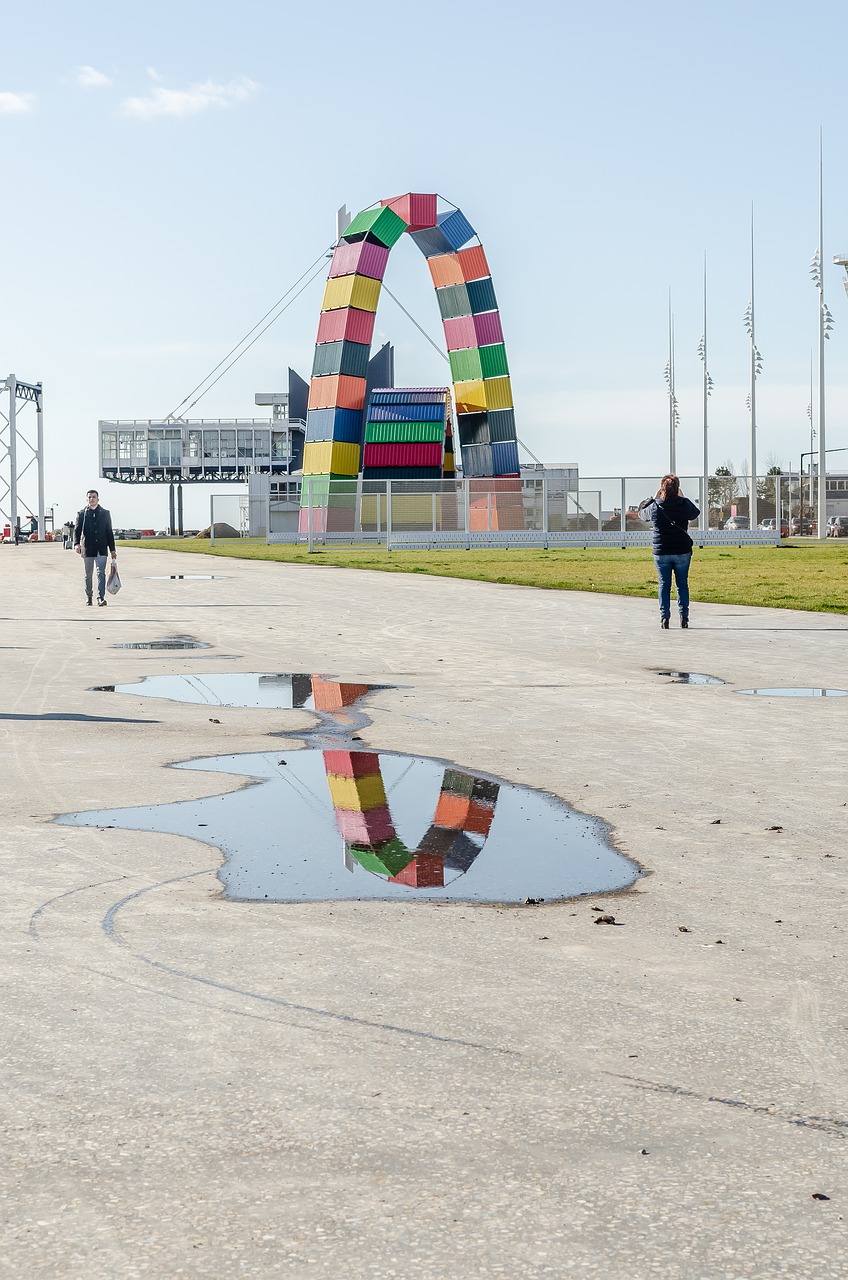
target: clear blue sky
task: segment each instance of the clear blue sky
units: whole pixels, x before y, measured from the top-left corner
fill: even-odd
[[[101,417],[155,417],[171,409],[333,239],[335,209],[344,202],[354,212],[380,198],[411,190],[438,191],[464,210],[486,246],[502,311],[521,438],[546,462],[578,461],[582,475],[659,472],[667,459],[667,299],[670,286],[676,319],[680,473],[698,470],[701,438],[700,339],[703,253],[709,258],[712,463],[747,458],[747,339],[741,319],[749,296],[749,217],[753,200],[756,220],[757,339],[765,364],[759,383],[759,460],[796,461],[808,438],[810,355],[817,333],[817,298],[807,271],[817,240],[818,133],[825,128],[825,292],[837,324],[828,348],[828,444],[848,445],[848,304],[832,254],[848,248],[848,181],[844,119],[844,7],[828,0],[815,11],[784,3],[507,3],[457,0],[451,6],[381,7],[177,0],[122,4],[29,2],[6,6],[0,112],[5,170],[0,372],[45,383],[47,501],[70,513],[97,476],[96,422]],[[308,376],[322,290],[319,279],[194,411],[197,416],[253,415],[253,392],[284,388],[288,363]],[[396,343],[399,382],[443,382],[447,367],[384,296],[376,330]],[[437,340],[442,332],[429,278],[417,250],[403,241],[393,252],[387,283]],[[165,524],[165,494],[103,485],[103,498],[120,523]]]

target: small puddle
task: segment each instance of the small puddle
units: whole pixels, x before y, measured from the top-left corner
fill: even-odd
[[[726,682],[718,678],[707,674],[694,672],[670,671],[658,671],[657,674],[664,677],[670,677],[673,683],[696,685],[722,685]]]
[[[62,824],[151,831],[189,836],[219,848],[225,859],[219,874],[227,900],[281,902],[406,898],[496,903],[551,901],[626,888],[641,875],[638,866],[611,846],[608,827],[600,820],[578,813],[556,797],[429,757],[357,749],[357,732],[371,721],[358,704],[366,694],[386,687],[341,681],[300,673],[151,677],[133,685],[104,688],[216,705],[304,708],[317,716],[317,726],[279,736],[310,743],[304,750],[290,742],[273,752],[216,756],[180,763],[172,767],[246,777],[251,781],[239,790],[194,801],[67,814],[56,820]]]
[[[363,684],[343,684],[300,673],[205,673],[146,676],[136,683],[93,687],[95,691],[116,692],[180,702],[220,707],[298,709],[329,711],[349,706],[373,687]]]
[[[172,574],[168,575],[144,575],[149,580],[221,580],[226,575],[190,574]]]
[[[524,903],[528,898],[549,901],[624,888],[640,876],[637,866],[609,845],[606,825],[576,812],[554,797],[431,759],[394,753],[308,749],[295,751],[211,757],[180,764],[174,767],[249,777],[254,783],[231,793],[188,802],[64,815],[57,820],[64,824],[149,831],[194,837],[221,849],[225,860],[219,874],[228,900],[285,902],[411,898],[500,903]]]
[[[848,690],[831,688],[799,687],[778,687],[774,688],[741,689],[734,691],[740,694],[763,696],[800,697],[837,697],[848,696]]]
[[[174,636],[163,639],[151,641],[121,643],[110,646],[115,649],[130,650],[197,650],[211,648],[209,644],[197,641],[188,636]]]

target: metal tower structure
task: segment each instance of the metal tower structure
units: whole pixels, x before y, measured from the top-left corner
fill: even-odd
[[[13,538],[19,521],[19,500],[21,481],[30,472],[30,493],[32,476],[30,470],[34,463],[36,470],[36,503],[29,511],[37,510],[39,537],[43,540],[45,536],[44,473],[43,440],[43,392],[41,383],[32,384],[18,380],[14,374],[10,374],[0,385],[0,431],[0,515],[8,524]],[[19,418],[19,402],[23,402],[23,410],[29,404],[35,405],[35,444],[32,443],[32,422],[26,423],[26,431],[21,425]],[[3,405],[8,394],[8,406]]]

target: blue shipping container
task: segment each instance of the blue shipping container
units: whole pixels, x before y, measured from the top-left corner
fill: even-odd
[[[491,277],[486,277],[479,280],[469,282],[466,287],[473,315],[497,309],[496,297]]]
[[[310,443],[334,440],[340,442],[361,444],[363,432],[363,415],[361,411],[339,408],[329,408],[317,410],[309,410],[307,416],[306,440]]]
[[[486,444],[475,444],[461,447],[462,467],[465,478],[485,477],[493,475],[493,446]]]
[[[487,414],[492,443],[498,443],[511,442],[516,440],[516,430],[514,409],[491,411]]]
[[[459,209],[438,215],[436,227],[409,233],[422,253],[427,258],[446,253],[451,253],[460,249],[475,236],[475,231]]]
[[[511,475],[519,473],[520,469],[517,443],[513,442],[504,442],[491,445],[493,464],[493,475]]]

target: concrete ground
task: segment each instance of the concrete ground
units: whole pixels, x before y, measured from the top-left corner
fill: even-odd
[[[848,699],[743,698],[735,688],[797,685],[847,687],[848,618],[695,603],[691,631],[660,632],[655,602],[431,578],[191,557],[120,548],[124,591],[106,610],[85,609],[80,561],[55,546],[0,547],[0,683],[3,1029],[0,1276],[46,1277],[382,1277],[831,1278],[848,1274],[848,1122],[845,912],[848,863]],[[438,757],[553,792],[612,825],[617,845],[650,872],[631,891],[550,905],[501,908],[416,903],[248,904],[221,900],[217,850],[184,838],[53,825],[58,813],[213,795],[242,783],[163,766],[198,756],[277,749],[269,733],[314,723],[304,711],[220,710],[210,724],[209,708],[89,691],[148,674],[204,670],[319,672],[397,686],[371,696],[364,745]],[[213,644],[203,653],[143,653],[110,647],[180,632]],[[670,667],[714,674],[725,687],[674,685],[655,673]],[[157,580],[147,575],[207,572],[219,581]],[[595,906],[623,926],[594,925]],[[131,724],[60,717],[129,717]]]

